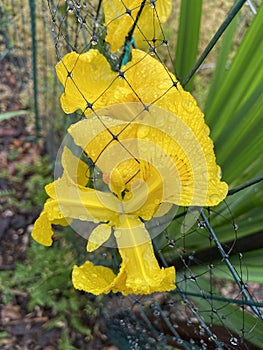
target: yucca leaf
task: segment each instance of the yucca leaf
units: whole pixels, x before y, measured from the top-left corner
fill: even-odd
[[[249,282],[253,283],[254,282],[258,283],[263,284],[263,276],[262,272],[263,268],[263,261],[261,258],[263,254],[263,249],[256,249],[249,252],[242,253],[242,255],[234,255],[231,259],[232,264],[236,267],[238,273],[242,276],[244,283]],[[213,275],[218,278],[226,280],[234,280],[224,263],[220,262],[213,271]],[[202,271],[199,268],[195,269],[197,273]]]
[[[238,20],[238,16],[236,16],[225,31],[222,40],[221,45],[216,62],[216,68],[213,74],[210,84],[209,93],[206,100],[207,101],[207,105],[212,103],[212,98],[218,91],[223,80],[225,75],[229,57],[233,43],[234,35],[236,31]]]
[[[227,304],[227,299],[222,297],[216,289],[215,285],[211,284],[209,273],[205,274],[202,266],[200,270],[192,268],[192,271],[198,273],[199,271],[201,275],[197,277],[197,282],[187,280],[182,276],[178,275],[178,281],[182,280],[184,288],[194,302],[202,312],[202,315],[207,324],[211,324],[211,315],[212,313],[213,324],[223,326],[227,329],[233,330],[234,334],[237,330],[237,325],[240,325],[241,320],[243,320],[243,333],[245,339],[259,348],[262,349],[262,322],[258,320],[248,312],[242,310],[238,306],[231,304],[231,299]],[[212,288],[213,293],[212,300],[210,297],[210,292]],[[229,344],[232,337],[231,333],[229,336]],[[242,296],[240,296],[241,304],[242,306]],[[207,299],[202,295],[207,294]],[[202,294],[200,294],[200,290],[202,290]],[[217,314],[217,310],[221,310]],[[213,308],[214,312],[211,311]]]
[[[200,26],[202,11],[202,0],[182,0],[181,4],[180,19],[176,51],[175,61],[174,65],[176,74],[179,80],[183,80],[194,64],[196,60],[198,49]],[[185,86],[186,90],[191,91],[193,82],[192,79],[190,83]]]
[[[262,31],[263,9],[263,3],[259,9],[258,13],[255,17],[253,22],[247,32],[233,61],[229,70],[225,76],[223,81],[219,88],[211,98],[207,101],[205,110],[206,118],[211,127],[214,141],[217,141],[218,136],[223,134],[224,129],[228,127],[228,124],[231,120],[232,114],[244,103],[245,103],[260,81],[262,81],[263,73],[263,58],[262,54],[263,50]]]
[[[247,0],[238,0],[231,10],[229,12],[224,21],[218,29],[215,34],[210,41],[207,46],[198,59],[183,81],[182,82],[182,86],[186,86],[188,83],[193,77],[196,72],[215,45],[218,41],[221,36],[242,7],[246,1]]]

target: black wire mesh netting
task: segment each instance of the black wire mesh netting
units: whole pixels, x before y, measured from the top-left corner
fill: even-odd
[[[7,50],[1,53],[1,61],[8,56],[21,78],[21,89],[28,84],[32,67],[38,77],[34,82],[34,89],[35,114],[44,115],[45,123],[38,118],[36,128],[48,136],[48,146],[55,158],[54,152],[59,146],[56,138],[60,140],[71,123],[93,118],[98,122],[100,132],[106,131],[106,136],[100,140],[104,145],[92,151],[75,140],[73,129],[70,133],[77,145],[83,148],[76,153],[89,166],[86,175],[88,186],[106,192],[110,191],[103,167],[107,168],[103,154],[115,141],[120,147],[118,153],[124,152],[133,163],[128,163],[132,169],[122,188],[117,182],[114,195],[122,200],[130,189],[129,184],[140,175],[142,163],[132,145],[126,144],[123,135],[129,127],[139,122],[145,112],[161,113],[164,101],[169,101],[169,97],[175,90],[178,97],[177,113],[190,113],[195,110],[193,99],[179,87],[180,83],[170,71],[173,69],[172,36],[166,28],[169,10],[169,1],[67,1],[50,1],[29,2],[31,6],[31,14],[35,19],[30,30],[26,24],[25,15],[30,8],[14,0],[9,7],[1,5],[2,25],[1,39]],[[251,237],[239,236],[240,228],[231,210],[232,201],[242,191],[250,191],[253,186],[253,182],[246,188],[241,187],[230,191],[224,201],[215,207],[207,207],[204,202],[190,206],[172,206],[170,212],[145,224],[152,236],[154,251],[160,267],[176,266],[176,290],[146,295],[132,295],[124,296],[120,293],[107,295],[102,298],[101,317],[105,320],[107,335],[119,349],[262,349],[263,324],[262,319],[263,300],[261,286],[252,279],[252,269],[257,268],[252,249],[246,249],[251,243]],[[120,258],[115,249],[104,247],[100,250],[92,253],[87,257],[97,264],[104,264],[118,268]],[[121,103],[126,115],[125,123],[117,126],[105,117],[105,103],[108,115],[121,112],[118,108],[112,112],[111,107]],[[28,56],[30,44],[27,33],[35,30],[37,40],[32,39],[34,55]],[[61,118],[62,110],[58,108],[60,95],[64,92],[60,103],[69,116],[66,123]],[[29,43],[17,50],[17,43],[10,47],[11,37],[18,42]],[[65,89],[59,84],[53,70],[56,62],[60,62],[56,72]],[[81,65],[81,54],[86,54],[87,71]],[[73,229],[82,231],[84,220],[80,219]],[[165,130],[173,129],[172,121],[167,117]],[[93,228],[86,226],[86,232],[81,234],[86,239]],[[74,61],[68,60],[65,55],[75,52]],[[261,232],[252,235],[255,242],[260,240]],[[6,18],[11,18],[13,25],[7,25]],[[19,20],[22,30],[16,30]],[[154,127],[163,128],[157,121]],[[72,99],[78,102],[72,107]],[[71,138],[68,147],[73,147]],[[134,110],[130,103],[137,105]],[[127,21],[122,29],[122,21]],[[83,126],[83,136],[87,132]],[[97,69],[98,61],[102,62]]]

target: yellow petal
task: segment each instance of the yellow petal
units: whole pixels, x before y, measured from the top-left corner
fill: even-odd
[[[130,218],[126,217],[125,223],[126,225],[126,229],[120,228],[115,233],[116,238],[122,260],[120,271],[114,282],[113,292],[121,292],[125,295],[130,294],[148,294],[156,292],[160,292],[169,291],[175,289],[175,271],[174,267],[166,268],[160,268],[155,256],[154,253],[150,237],[143,224],[135,226]],[[145,243],[141,244],[141,236],[142,234],[149,239]],[[125,243],[132,243],[133,245],[123,247]],[[126,238],[128,234],[130,238]]]
[[[56,67],[57,76],[64,87],[64,92],[61,97],[61,105],[66,114],[72,113],[77,110],[80,109],[88,114],[90,111],[89,104],[93,104],[93,108],[100,108],[117,102],[125,95],[127,88],[124,84],[124,81],[117,79],[118,73],[112,71],[110,66],[105,57],[96,50],[89,50],[87,53],[79,54],[72,52],[63,57]]]
[[[153,105],[150,109],[149,121],[144,120],[144,122],[149,123],[149,131],[146,138],[142,136],[139,151],[151,165],[151,174],[158,173],[149,179],[149,198],[158,200],[158,187],[153,180],[158,178],[159,173],[160,181],[163,185],[163,194],[159,191],[160,202],[168,202],[183,206],[209,206],[216,205],[225,198],[228,188],[227,184],[221,181],[219,174],[213,149],[213,144],[207,133],[207,128],[201,119],[198,126],[203,127],[198,130],[193,129],[183,120],[168,111]]]
[[[160,268],[158,263],[155,257],[150,237],[143,225],[138,219],[127,217],[123,217],[122,225],[115,233],[116,239],[119,247],[119,251],[122,258],[120,270],[117,276],[109,268],[101,266],[94,266],[94,264],[88,261],[82,266],[74,266],[72,276],[73,284],[76,289],[82,290],[97,295],[111,292],[120,292],[124,295],[133,294],[149,294],[157,292],[169,291],[175,289],[175,271],[174,267],[166,268]],[[146,239],[145,243],[141,244],[143,235]],[[127,247],[122,246],[127,243],[131,245]]]
[[[141,0],[127,0],[123,1],[113,0],[103,0],[103,6],[105,18],[105,24],[107,28],[107,33],[106,40],[110,43],[112,52],[115,52],[123,46],[127,35],[133,24],[141,5]],[[147,2],[141,14],[133,35],[136,47],[141,48],[145,48],[149,47],[148,40],[152,45],[152,39],[156,39],[162,41],[163,37],[162,36],[161,26],[168,18],[171,12],[171,0],[158,0],[155,4],[155,9]],[[131,10],[131,15],[126,14],[126,9]]]
[[[31,234],[33,239],[39,243],[42,244],[46,246],[51,246],[53,242],[52,237],[54,232],[53,232],[51,224],[61,225],[64,226],[68,225],[68,222],[64,219],[55,219],[51,221],[49,219],[48,213],[45,208],[41,213],[39,217],[34,224],[34,226]]]
[[[112,284],[116,276],[112,271],[112,270],[106,267],[100,266],[96,266],[88,260],[83,265],[79,267],[75,265],[73,268],[72,278],[73,284],[76,289],[85,291],[96,295],[109,293],[111,289]]]
[[[53,242],[52,238],[53,234],[53,229],[52,231],[51,223],[48,218],[46,211],[42,211],[39,217],[34,224],[33,230],[31,234],[34,240],[41,244],[45,245],[46,246],[51,246]]]
[[[89,252],[91,252],[97,249],[98,248],[110,238],[111,232],[111,228],[109,225],[105,224],[100,224],[102,225],[99,225],[95,228],[94,229],[88,239],[87,250]]]
[[[56,196],[56,201],[52,202],[46,203],[50,213],[55,213],[56,217],[61,211],[61,215],[65,217],[95,222],[100,222],[98,221],[106,222],[110,221],[115,222],[118,217],[118,210],[119,204],[117,198],[108,192],[101,192],[90,188],[86,188],[82,186],[74,185],[68,182],[63,176],[61,179],[56,180],[55,186]]]
[[[90,173],[88,165],[83,161],[78,157],[73,154],[69,148],[65,146],[63,150],[62,157],[62,165],[64,170],[64,174],[68,176],[72,181],[72,183],[80,185],[85,187],[89,181],[89,177]]]
[[[202,115],[198,116],[195,123],[189,122],[189,118],[182,118],[159,106],[150,106],[149,111],[144,111],[140,103],[127,103],[123,105],[123,112],[118,105],[111,106],[104,110],[99,110],[100,119],[92,118],[77,123],[69,129],[76,143],[83,148],[93,159],[106,177],[110,188],[123,203],[123,212],[137,215],[148,221],[153,216],[161,203],[166,202],[184,206],[209,206],[216,205],[225,198],[228,190],[227,184],[221,181],[213,149],[213,144],[208,134],[208,130]],[[118,141],[113,141],[113,135],[118,135]],[[95,136],[90,133],[91,128],[96,131]],[[121,120],[122,112],[124,121]]]

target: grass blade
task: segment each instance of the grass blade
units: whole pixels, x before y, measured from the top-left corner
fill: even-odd
[[[19,110],[17,111],[13,111],[2,113],[0,115],[0,122],[4,120],[12,118],[18,116],[24,115],[28,112],[24,110]]]

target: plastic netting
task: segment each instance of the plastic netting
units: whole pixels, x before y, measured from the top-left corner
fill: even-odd
[[[177,273],[176,289],[168,293],[158,293],[148,296],[131,296],[113,295],[104,298],[104,305],[101,311],[107,323],[108,335],[119,349],[260,349],[263,332],[262,315],[262,297],[259,285],[250,281],[249,253],[243,254],[247,239],[244,235],[239,239],[239,224],[233,218],[228,196],[225,201],[215,208],[178,208],[170,224],[153,240],[155,252],[160,265],[165,267],[175,265]],[[159,12],[158,1],[135,1],[132,8],[127,7],[124,0],[119,2],[121,10],[115,18],[105,22],[105,6],[112,6],[109,1],[69,1],[39,1],[31,5],[31,14],[36,19],[31,28],[25,24],[29,9],[24,3],[17,1],[10,2],[9,7],[1,5],[2,17],[1,45],[8,43],[1,55],[1,61],[9,57],[21,79],[21,89],[26,85],[31,74],[30,69],[35,66],[37,77],[33,89],[35,89],[35,112],[43,116],[48,123],[41,123],[38,127],[47,134],[49,147],[53,151],[58,148],[54,138],[63,136],[66,131],[64,123],[61,119],[58,99],[62,90],[53,71],[54,65],[68,53],[74,51],[80,54],[94,49],[105,57],[114,76],[105,86],[97,97],[92,100],[87,99],[74,77],[74,67],[67,71],[67,75],[87,103],[82,112],[72,113],[67,126],[73,121],[79,120],[91,111],[100,118],[100,101],[109,93],[114,94],[114,83],[116,79],[125,81],[126,92],[131,100],[139,103],[140,107],[133,119],[136,119],[146,108],[150,108],[167,95],[172,88],[176,89],[177,81],[169,71],[173,66],[172,42],[174,38],[167,30],[168,24],[162,23]],[[149,96],[130,83],[129,74],[148,61],[149,56],[157,60],[163,67],[163,71],[170,79],[171,85],[165,90],[156,75],[156,87],[148,86]],[[130,17],[131,25],[128,32],[123,33],[123,42],[120,49],[114,50],[107,41],[110,29],[124,16]],[[138,40],[145,53],[135,64],[131,59],[131,50],[138,45]],[[35,29],[37,40],[33,42],[33,50],[37,51],[37,56],[29,55],[31,43],[27,34]],[[144,30],[145,10],[151,22],[150,34]],[[195,222],[185,229],[186,217],[194,218]],[[105,120],[103,126],[108,129],[113,139],[117,139],[119,135],[112,133]],[[257,7],[250,2],[246,11],[256,12]],[[94,261],[98,262],[106,257],[94,254]],[[103,80],[103,72],[97,72],[94,78]],[[166,225],[161,220],[153,223],[157,226]],[[226,228],[228,232],[227,241],[222,234]],[[132,62],[130,68],[122,69],[128,62]],[[260,232],[252,238],[260,240]],[[6,21],[10,18],[12,25]],[[94,161],[93,166],[99,165]],[[116,257],[112,257],[113,264]]]

